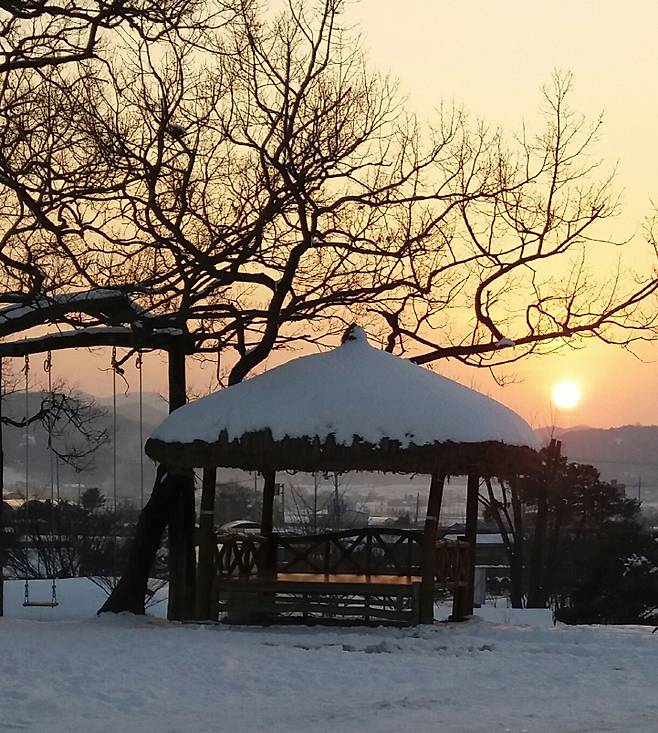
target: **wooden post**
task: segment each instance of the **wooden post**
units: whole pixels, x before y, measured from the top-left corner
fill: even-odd
[[[192,619],[194,615],[195,564],[195,521],[194,482],[193,475],[181,475],[176,494],[172,502],[169,520],[169,593],[167,617],[171,620]],[[183,340],[168,348],[168,375],[169,409],[170,413],[186,403],[186,376],[185,361],[186,355]]]
[[[194,599],[196,572],[195,539],[195,518],[194,476],[191,470],[189,472],[171,475],[174,482],[174,493],[171,504],[171,513],[168,520],[169,540],[169,581],[168,620],[186,620],[193,619],[195,610]]]
[[[477,536],[478,503],[479,485],[479,476],[472,473],[468,475],[467,484],[465,540],[470,544],[470,558],[468,570],[468,582],[463,595],[463,605],[459,612],[462,618],[473,615],[473,603],[475,570],[475,560]]]
[[[266,539],[265,555],[263,559],[263,565],[262,569],[268,574],[276,574],[276,547],[273,535],[273,514],[276,472],[274,471],[264,471],[262,474],[264,478],[261,524],[261,533]]]
[[[263,472],[264,482],[261,521],[261,532],[263,536],[268,536],[272,534],[273,530],[273,511],[276,473],[272,471]]]
[[[444,483],[444,474],[435,472],[431,478],[428,506],[424,529],[422,548],[422,573],[420,597],[420,608],[419,619],[421,624],[433,624],[435,558],[438,521],[441,507]]]
[[[187,400],[186,391],[186,369],[185,360],[186,354],[182,343],[171,347],[168,351],[168,388],[169,410],[170,413],[179,407],[185,404]]]
[[[210,606],[211,596],[211,588],[213,580],[213,562],[216,546],[216,539],[214,530],[215,493],[216,487],[216,467],[204,468],[199,523],[199,546],[195,600],[196,618],[200,620],[212,619],[212,610]]]

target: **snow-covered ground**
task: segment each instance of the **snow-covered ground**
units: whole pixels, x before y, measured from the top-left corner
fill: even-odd
[[[548,613],[485,607],[472,622],[406,629],[307,628],[303,627],[237,628],[172,624],[157,617],[94,617],[103,593],[85,579],[60,583],[58,609],[23,609],[20,583],[7,583],[6,617],[0,620],[0,732],[29,731],[48,733],[201,733],[254,731],[315,733],[429,731],[436,733],[611,733],[658,733],[658,635],[643,627],[553,627]]]

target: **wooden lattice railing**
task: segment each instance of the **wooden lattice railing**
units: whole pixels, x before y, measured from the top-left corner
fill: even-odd
[[[471,562],[471,546],[468,542],[459,540],[438,540],[435,545],[435,564],[434,571],[435,581],[440,585],[450,588],[467,585],[469,576],[469,570]]]
[[[375,528],[366,528],[311,535],[273,535],[271,539],[255,534],[228,534],[218,536],[218,551],[216,560],[217,574],[224,578],[293,573],[418,576],[422,574],[422,533],[418,531]],[[448,587],[463,586],[467,582],[470,562],[470,545],[462,541],[438,540],[436,544],[434,575],[437,583]]]
[[[232,534],[218,534],[217,539],[216,574],[222,577],[244,577],[261,574],[266,562],[266,539],[259,535],[230,533]]]
[[[331,532],[315,535],[299,536],[289,535],[277,537],[277,568],[278,572],[381,575],[397,575],[401,576],[418,575],[420,571],[422,534],[418,532],[392,529],[365,528]]]

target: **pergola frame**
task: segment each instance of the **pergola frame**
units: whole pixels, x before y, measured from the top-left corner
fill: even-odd
[[[383,439],[378,445],[366,443],[356,436],[351,446],[337,444],[331,435],[324,442],[312,437],[274,440],[269,430],[245,434],[231,441],[223,431],[216,442],[171,443],[149,438],[145,447],[147,455],[163,464],[167,470],[203,469],[202,493],[199,526],[200,534],[195,597],[195,614],[197,621],[212,617],[211,603],[213,575],[213,561],[216,543],[213,524],[217,467],[229,467],[260,472],[264,479],[261,534],[271,540],[273,532],[273,508],[277,470],[344,472],[354,470],[429,474],[431,478],[422,545],[422,574],[420,598],[420,623],[433,623],[434,559],[435,545],[445,480],[448,475],[468,475],[465,539],[472,546],[467,588],[456,591],[452,618],[459,619],[472,615],[475,550],[477,527],[479,477],[524,473],[537,456],[533,449],[491,441],[479,443],[438,443],[420,446],[403,446],[397,441]]]

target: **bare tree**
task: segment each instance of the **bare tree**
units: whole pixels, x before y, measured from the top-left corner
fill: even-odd
[[[107,566],[107,556],[112,552],[111,544],[113,536],[112,523],[108,516],[92,520],[86,511],[76,506],[63,502],[31,500],[25,502],[21,508],[14,510],[13,525],[17,539],[9,554],[8,567],[18,578],[51,578],[78,577]]]
[[[450,356],[480,366],[504,364],[572,337],[594,336],[626,345],[651,333],[656,315],[640,311],[658,286],[653,273],[631,282],[615,271],[612,285],[595,286],[586,274],[590,249],[611,243],[600,228],[617,207],[607,178],[596,184],[597,163],[588,157],[598,124],[591,128],[568,111],[569,80],[558,76],[546,94],[549,115],[544,130],[508,145],[500,132],[471,122],[459,109],[443,109],[431,130],[404,112],[404,103],[390,79],[369,72],[352,33],[340,28],[341,1],[326,0],[317,7],[291,0],[279,15],[265,15],[246,3],[240,5],[219,32],[211,27],[192,44],[180,45],[168,35],[147,41],[138,33],[124,39],[120,64],[106,55],[103,63],[88,59],[71,76],[69,67],[50,67],[37,78],[13,74],[5,86],[3,107],[27,110],[4,121],[6,144],[0,157],[0,210],[5,232],[0,251],[10,306],[0,316],[0,334],[10,336],[48,321],[54,328],[24,347],[18,340],[3,345],[4,353],[19,354],[26,348],[111,344],[137,348],[165,348],[177,355],[177,405],[184,401],[184,354],[213,355],[223,382],[234,384],[262,365],[274,350],[306,343],[327,344],[355,317],[386,341],[387,349],[408,352],[419,364]],[[185,493],[161,489],[162,474],[141,527],[151,538],[135,546],[153,555],[167,521],[183,515],[166,503]],[[127,592],[112,610],[138,609],[145,562],[141,560]],[[555,279],[551,269],[573,254],[576,262],[569,278]],[[41,111],[33,123],[22,122],[34,104]]]
[[[631,349],[636,342],[655,338],[657,323],[655,304],[658,283],[655,240],[649,231],[643,251],[639,245],[634,251],[641,264],[637,269],[621,262],[621,248],[631,243],[610,238],[611,221],[621,210],[611,174],[604,172],[601,161],[595,157],[595,145],[603,118],[591,122],[570,109],[571,74],[556,72],[550,85],[543,89],[545,126],[534,135],[524,129],[507,155],[500,156],[502,181],[496,196],[472,198],[463,202],[448,245],[462,278],[441,283],[420,300],[412,294],[398,311],[381,311],[390,328],[389,345],[410,354],[419,365],[450,357],[469,365],[491,367],[509,364],[533,354],[551,353],[565,344],[577,346],[587,337]]]
[[[107,50],[108,38],[120,30],[153,43],[166,34],[174,34],[182,39],[194,38],[199,29],[211,25],[226,8],[222,4],[200,2],[196,0],[137,0],[106,2],[99,0],[4,0],[0,4],[0,73],[28,69],[44,69],[88,60]]]

